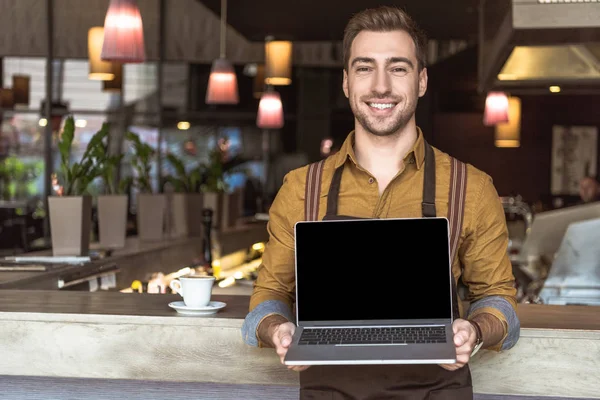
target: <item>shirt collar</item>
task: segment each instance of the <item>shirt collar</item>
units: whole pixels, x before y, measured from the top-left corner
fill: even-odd
[[[336,154],[335,167],[336,169],[345,163],[348,158],[350,158],[357,165],[356,157],[353,149],[355,138],[355,131],[351,131]]]
[[[421,129],[417,126],[417,139],[413,147],[404,158],[405,164],[416,164],[417,169],[421,169],[424,162],[425,152],[425,141]],[[357,165],[358,165],[355,153],[353,148],[355,140],[355,131],[351,131],[343,143],[340,149],[336,155],[335,166],[336,169],[346,162],[348,158]]]

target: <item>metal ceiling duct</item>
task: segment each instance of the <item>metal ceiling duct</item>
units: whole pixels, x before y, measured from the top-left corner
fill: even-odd
[[[562,92],[582,94],[587,93],[600,93],[600,0],[481,0],[479,15],[479,92],[503,90],[518,94],[548,93],[550,87],[559,86]]]

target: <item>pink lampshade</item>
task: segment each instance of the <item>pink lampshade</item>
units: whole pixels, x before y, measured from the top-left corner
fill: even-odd
[[[485,106],[483,125],[489,126],[493,126],[499,123],[504,123],[509,121],[509,104],[507,94],[502,92],[490,92],[487,96]]]
[[[284,126],[284,118],[281,98],[278,92],[272,90],[264,92],[260,100],[257,119],[257,127],[265,129],[278,129]]]
[[[206,104],[237,104],[239,101],[237,79],[234,68],[228,60],[224,58],[219,58],[213,62],[206,95]]]
[[[143,26],[139,9],[136,0],[111,0],[109,6],[106,16],[104,26],[104,37],[101,55],[101,59],[105,61],[118,61],[124,63],[139,63],[144,62],[146,58],[144,41]]]

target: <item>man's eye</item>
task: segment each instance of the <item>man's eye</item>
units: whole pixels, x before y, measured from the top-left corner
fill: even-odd
[[[393,72],[398,73],[405,73],[408,71],[404,68],[400,67],[396,68],[395,69],[394,67]]]
[[[355,70],[358,72],[365,72],[369,71],[369,67],[359,67]]]

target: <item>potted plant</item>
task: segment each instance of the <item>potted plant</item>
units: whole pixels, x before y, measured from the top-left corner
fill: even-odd
[[[155,154],[155,150],[146,143],[142,142],[139,136],[132,132],[127,132],[126,138],[132,145],[134,152],[131,159],[132,165],[136,175],[132,181],[138,190],[137,197],[137,222],[138,238],[142,241],[148,241],[159,240],[163,238],[163,232],[165,215],[166,201],[164,194],[156,193],[153,191],[150,177],[151,167],[151,161]]]
[[[62,133],[59,138],[58,145],[61,160],[57,183],[60,185],[56,195],[48,197],[49,214],[53,255],[64,255],[75,256],[88,255],[89,251],[90,234],[92,215],[92,199],[87,192],[89,184],[100,175],[99,165],[95,159],[99,147],[107,134],[106,130],[93,136],[79,162],[71,162],[71,152],[75,130],[74,118],[70,116],[66,119]]]
[[[99,145],[96,153],[96,158],[100,168],[100,173],[103,183],[104,194],[97,196],[98,218],[99,242],[103,248],[123,248],[125,245],[127,221],[128,203],[128,198],[127,191],[131,183],[131,178],[122,179],[117,183],[115,174],[119,166],[124,154],[110,155],[108,148],[108,140]],[[109,126],[106,122],[97,134],[108,138]]]
[[[234,226],[242,213],[243,203],[243,197],[240,190],[231,192],[225,180],[226,173],[243,172],[245,171],[236,165],[235,160],[229,159],[226,151],[227,145],[222,145],[221,141],[227,143],[227,138],[222,138],[216,148],[209,153],[209,164],[203,167],[202,185],[201,187],[203,194],[203,208],[211,208],[214,213],[214,219],[216,228],[221,229]]]
[[[173,167],[174,174],[166,177],[166,181],[171,184],[174,191],[171,204],[173,225],[172,229],[175,236],[179,237],[184,236],[201,236],[202,232],[202,220],[203,196],[201,192],[202,176],[202,166],[194,168],[187,172],[183,161],[172,153],[166,155],[167,162]]]

